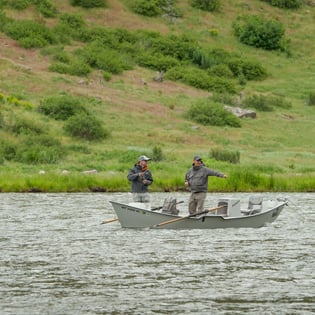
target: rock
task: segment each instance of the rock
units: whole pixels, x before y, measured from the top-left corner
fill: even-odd
[[[97,173],[97,170],[93,169],[92,170],[88,170],[81,172],[84,174],[92,174]]]
[[[232,113],[239,118],[243,118],[246,117],[254,119],[256,118],[256,112],[251,110],[248,110],[238,107],[224,106],[224,109]]]

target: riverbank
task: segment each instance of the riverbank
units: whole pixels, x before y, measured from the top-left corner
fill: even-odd
[[[130,191],[130,184],[127,179],[125,172],[112,171],[110,172],[98,172],[94,170],[83,172],[64,172],[59,173],[42,171],[36,174],[23,174],[8,172],[0,172],[0,192],[105,192],[126,192]],[[270,175],[255,173],[243,170],[230,172],[227,179],[216,178],[216,177],[209,178],[209,191],[214,192],[315,192],[315,174],[278,174]],[[183,174],[175,173],[167,177],[161,172],[156,171],[154,174],[154,182],[150,187],[150,192],[170,192],[187,191],[183,181]]]

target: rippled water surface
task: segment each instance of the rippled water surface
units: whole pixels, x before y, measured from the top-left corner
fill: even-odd
[[[136,230],[122,229],[117,222],[101,225],[102,220],[115,218],[109,200],[129,202],[129,194],[0,194],[0,314],[188,314],[315,314],[315,282],[314,278],[315,260],[315,194],[277,194],[264,194],[265,198],[288,198],[289,204],[273,224],[259,229],[191,230],[178,231],[166,230]],[[168,194],[151,194],[152,206],[160,206]],[[171,195],[186,202],[180,207],[183,214],[187,215],[188,193]],[[225,194],[209,194],[207,199],[210,207],[214,205],[218,198],[229,197]],[[234,194],[233,197],[248,198],[247,194]]]

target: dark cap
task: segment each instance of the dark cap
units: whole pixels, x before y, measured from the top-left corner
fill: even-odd
[[[144,155],[143,155],[139,157],[138,161],[148,161],[152,159]]]
[[[196,155],[195,157],[194,155],[194,160],[201,161],[199,160],[203,160],[202,159],[200,155]]]

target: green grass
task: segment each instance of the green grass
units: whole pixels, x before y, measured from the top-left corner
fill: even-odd
[[[260,1],[252,1],[245,6],[244,1],[224,1],[221,12],[213,14],[189,8],[189,0],[177,3],[184,12],[184,17],[173,24],[162,18],[146,18],[119,10],[124,1],[110,1],[108,8],[88,10],[70,6],[61,0],[56,0],[55,5],[64,12],[78,12],[92,25],[105,25],[116,28],[118,23],[129,29],[154,29],[162,32],[187,33],[197,38],[210,49],[220,48],[256,59],[265,66],[270,76],[264,81],[248,81],[243,90],[245,97],[258,93],[283,96],[292,103],[292,109],[278,109],[269,113],[257,112],[257,120],[243,119],[241,128],[203,126],[184,119],[184,114],[195,100],[208,97],[210,93],[181,84],[167,81],[160,83],[153,82],[155,71],[137,67],[120,75],[113,75],[109,82],[99,82],[99,72],[95,71],[80,84],[81,78],[49,72],[50,58],[40,54],[40,49],[24,50],[0,32],[1,39],[8,43],[0,48],[0,93],[33,103],[33,109],[0,103],[0,112],[6,121],[12,121],[16,117],[34,118],[50,137],[59,139],[66,154],[58,163],[46,165],[27,165],[6,160],[0,161],[0,191],[91,191],[99,189],[105,191],[129,191],[129,184],[126,177],[137,156],[143,154],[151,155],[155,146],[161,147],[165,160],[149,163],[155,179],[150,191],[184,190],[183,179],[194,154],[202,154],[205,158],[207,166],[220,170],[229,175],[228,180],[210,179],[209,190],[215,191],[314,191],[315,166],[314,162],[315,106],[306,106],[310,91],[314,93],[315,53],[315,7],[305,6],[298,10],[280,10]],[[48,118],[38,113],[37,109],[42,98],[65,93],[84,98],[91,110],[111,132],[111,137],[100,142],[74,140],[63,132],[63,123]],[[241,45],[233,35],[231,23],[237,16],[245,13],[273,17],[285,24],[287,37],[291,40],[292,56]],[[236,165],[212,160],[207,157],[212,148],[220,150],[240,151],[240,164]],[[0,140],[21,141],[23,134],[17,137],[10,131],[0,127]],[[12,17],[28,18],[36,16],[30,7],[27,11],[5,11]],[[69,51],[82,44],[74,42],[65,48]],[[82,171],[96,169],[98,174],[83,174]],[[218,36],[210,36],[210,29],[218,30]],[[47,24],[53,24],[56,19],[46,19]],[[103,15],[117,17],[107,21]],[[46,174],[39,175],[39,170],[45,170]],[[69,174],[63,175],[62,170],[69,170]]]

